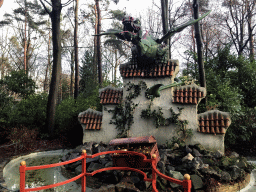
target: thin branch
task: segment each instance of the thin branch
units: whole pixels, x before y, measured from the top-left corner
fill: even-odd
[[[70,0],[66,3],[62,4],[62,8],[63,7],[67,6],[75,0]]]
[[[51,12],[46,6],[43,2],[42,0],[40,0],[40,1],[44,8],[47,13],[51,16]],[[45,0],[43,1],[46,1],[49,5],[49,2]],[[50,5],[51,5],[51,4],[50,3]]]

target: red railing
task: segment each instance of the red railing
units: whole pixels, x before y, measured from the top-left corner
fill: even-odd
[[[81,178],[81,184],[82,188],[81,190],[82,192],[86,192],[86,176],[92,176],[96,174],[97,173],[110,170],[126,170],[138,172],[144,176],[144,181],[152,182],[152,192],[158,192],[157,188],[156,187],[156,179],[157,175],[169,181],[183,186],[184,190],[184,192],[191,192],[191,182],[189,173],[184,175],[184,179],[183,181],[169,177],[159,172],[156,167],[156,155],[152,155],[152,159],[147,159],[147,158],[144,154],[136,152],[130,151],[119,151],[121,150],[103,152],[92,155],[88,155],[86,154],[86,150],[83,150],[81,156],[77,158],[67,161],[64,162],[40,166],[26,167],[26,162],[22,161],[20,165],[21,165],[19,169],[20,173],[20,192],[36,191],[55,187],[69,183]],[[54,184],[49,185],[40,187],[32,188],[25,188],[25,175],[26,171],[31,170],[35,170],[55,167],[65,165],[71,163],[73,163],[80,160],[82,160],[82,173],[68,180]],[[88,173],[86,171],[86,159],[89,158],[93,158],[101,155],[112,154],[119,154],[121,153],[126,153],[136,155],[143,157],[143,162],[147,162],[151,163],[152,167],[152,178],[147,178],[147,177],[146,173],[138,169],[127,167],[112,167],[104,168]]]

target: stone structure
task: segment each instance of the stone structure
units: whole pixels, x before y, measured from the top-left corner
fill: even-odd
[[[146,89],[141,89],[141,94],[131,100],[133,103],[137,105],[132,113],[134,119],[129,131],[128,132],[128,137],[145,136],[153,135],[156,139],[158,144],[165,144],[167,140],[171,140],[173,136],[177,136],[177,126],[174,122],[167,125],[160,125],[157,129],[152,117],[152,119],[145,119],[141,117],[141,111],[147,109],[151,103],[151,111],[155,110],[158,111],[160,107],[164,117],[167,118],[171,116],[170,109],[177,113],[179,112],[179,108],[183,108],[179,117],[179,120],[187,120],[188,122],[187,129],[192,129],[193,136],[185,141],[188,144],[193,144],[200,143],[206,148],[210,150],[217,151],[217,150],[224,151],[224,138],[226,130],[231,122],[229,114],[216,110],[206,112],[201,114],[197,114],[197,106],[201,100],[206,96],[206,89],[193,84],[188,85],[178,86],[162,90],[160,97],[156,97],[153,101],[145,97]],[[84,133],[83,142],[95,141],[96,142],[108,142],[117,137],[118,131],[115,124],[110,124],[113,114],[110,110],[115,110],[115,107],[125,102],[132,90],[126,90],[130,84],[137,85],[141,82],[144,82],[148,88],[158,84],[168,85],[174,83],[174,78],[178,72],[179,68],[179,64],[177,60],[172,60],[166,63],[163,63],[154,67],[139,67],[131,62],[120,66],[121,74],[123,78],[124,85],[124,89],[109,87],[101,89],[99,94],[103,107],[102,112],[99,112],[89,109],[79,114],[79,120],[82,125]]]
[[[157,144],[163,144],[170,140],[181,132],[182,123],[188,122],[185,128],[193,133],[191,138],[183,137],[187,144],[193,144],[200,143],[208,149],[224,151],[224,138],[225,132],[230,124],[230,118],[228,114],[218,111],[210,111],[203,114],[197,115],[197,105],[206,94],[206,89],[193,84],[188,84],[183,82],[175,83],[175,77],[179,70],[179,63],[175,60],[167,60],[167,47],[162,42],[166,40],[176,33],[206,17],[211,12],[209,11],[198,19],[189,21],[182,25],[173,28],[165,35],[160,39],[155,39],[147,33],[142,36],[140,21],[129,16],[123,19],[124,30],[111,29],[99,35],[114,35],[120,39],[132,42],[132,57],[129,62],[120,66],[120,72],[123,79],[124,89],[119,89],[108,87],[100,90],[100,96],[103,107],[102,113],[90,109],[79,114],[79,120],[83,127],[84,135],[83,142],[93,141],[98,142],[102,141],[107,143],[118,135],[132,137],[153,135],[157,140]],[[147,91],[145,87],[149,88]]]

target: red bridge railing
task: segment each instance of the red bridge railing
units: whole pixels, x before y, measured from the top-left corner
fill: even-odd
[[[158,192],[157,188],[156,187],[156,181],[157,175],[169,181],[183,186],[184,190],[184,192],[191,192],[191,182],[189,173],[184,175],[184,179],[183,181],[169,177],[159,172],[156,167],[156,155],[152,155],[152,159],[147,159],[147,158],[144,154],[136,152],[130,151],[119,151],[121,150],[113,151],[108,151],[99,153],[92,155],[88,155],[86,154],[86,150],[83,150],[81,156],[77,158],[67,161],[64,162],[40,166],[26,167],[26,163],[27,162],[23,161],[19,164],[21,165],[19,169],[20,173],[20,192],[36,191],[41,190],[52,188],[66,184],[74,181],[80,178],[81,178],[81,190],[82,192],[86,192],[86,177],[95,175],[97,173],[110,170],[125,170],[138,172],[144,176],[144,181],[152,182],[152,192]],[[78,161],[82,159],[82,173],[68,180],[64,181],[58,183],[40,187],[32,188],[25,188],[25,175],[26,171],[31,170],[35,170],[55,167],[65,165]],[[152,169],[152,178],[147,178],[147,177],[146,173],[138,169],[127,167],[112,167],[104,168],[88,173],[86,171],[86,159],[89,158],[93,158],[101,155],[112,154],[119,154],[122,153],[137,155],[143,157],[143,162],[147,162],[151,163]]]

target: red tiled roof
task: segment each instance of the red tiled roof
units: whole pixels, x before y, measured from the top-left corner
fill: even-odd
[[[150,78],[155,77],[169,77],[173,76],[176,66],[178,66],[178,62],[173,60],[172,60],[167,63],[162,63],[152,66],[146,66],[138,67],[138,65],[136,64],[131,63],[125,64],[120,65],[120,71],[121,75],[123,78],[136,77]]]
[[[204,133],[215,134],[225,134],[227,129],[231,123],[231,120],[229,114],[227,113],[216,110],[212,110],[201,114],[200,113],[198,118],[199,122],[199,127],[198,132]]]
[[[101,129],[102,121],[102,113],[94,110],[93,109],[89,109],[85,111],[80,113],[78,116],[78,119],[80,123],[84,125],[86,130],[99,130]]]
[[[173,98],[173,103],[178,103],[185,104],[183,103],[193,104],[197,104],[200,99],[204,97],[205,97],[205,89],[195,85],[188,85],[186,86],[177,87],[174,89]]]
[[[104,88],[100,90],[99,89],[100,97],[100,103],[103,104],[117,104],[121,103],[123,95],[123,90],[120,88],[115,88],[110,86],[105,88]]]

